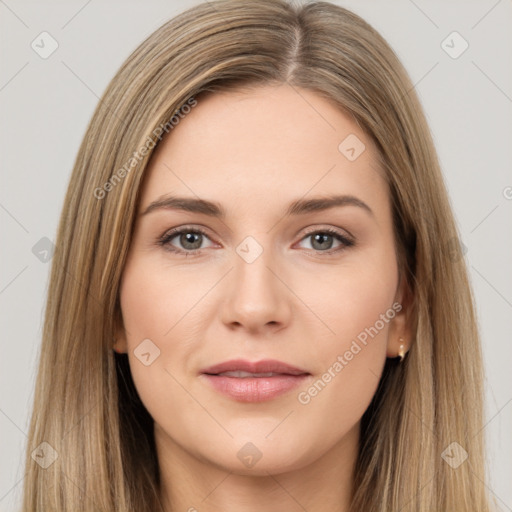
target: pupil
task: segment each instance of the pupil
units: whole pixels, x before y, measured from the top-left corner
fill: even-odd
[[[332,236],[328,234],[316,234],[314,237],[313,248],[315,244],[318,241],[320,245],[319,249],[329,249],[332,244],[332,242]],[[331,239],[331,240],[329,240],[331,243],[329,244],[328,242],[327,247],[323,244],[329,239]]]
[[[190,249],[196,249],[200,247],[201,245],[200,234],[194,233],[186,233],[181,236],[181,242],[184,247]],[[194,241],[195,240],[193,239],[197,237],[198,238]],[[186,244],[190,244],[193,246],[188,245]]]

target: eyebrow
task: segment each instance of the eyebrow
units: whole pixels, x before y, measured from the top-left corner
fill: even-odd
[[[185,197],[169,196],[164,196],[149,204],[145,210],[139,215],[143,216],[153,211],[165,209],[180,210],[194,213],[198,213],[222,219],[225,219],[226,213],[222,206],[218,203],[202,199]],[[349,206],[354,206],[362,208],[374,217],[374,213],[366,203],[354,196],[350,195],[332,195],[325,197],[320,197],[308,199],[299,199],[292,202],[285,213],[286,216],[291,215],[300,215],[318,211],[322,211],[336,207]]]

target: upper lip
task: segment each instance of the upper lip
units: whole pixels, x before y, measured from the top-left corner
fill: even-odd
[[[268,372],[291,375],[296,375],[309,374],[309,372],[299,368],[277,360],[272,360],[268,359],[254,362],[239,359],[222,362],[202,370],[201,373],[208,374],[217,374],[230,371],[243,371],[251,373],[270,373]]]

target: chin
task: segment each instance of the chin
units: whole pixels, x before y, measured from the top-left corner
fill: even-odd
[[[265,438],[266,433],[251,439],[245,435],[243,440],[231,440],[223,446],[216,443],[210,445],[207,453],[202,454],[206,460],[224,471],[239,475],[254,476],[268,476],[268,474],[279,474],[299,469],[316,459],[314,454],[304,452],[304,444],[299,440],[295,443],[291,442],[284,444],[282,439],[271,441]]]

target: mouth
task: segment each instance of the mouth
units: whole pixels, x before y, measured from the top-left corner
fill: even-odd
[[[208,368],[201,371],[201,375],[214,390],[240,402],[259,402],[273,399],[290,391],[304,382],[311,374],[305,370],[276,360],[265,360],[257,362],[252,362],[241,360],[231,360]]]

